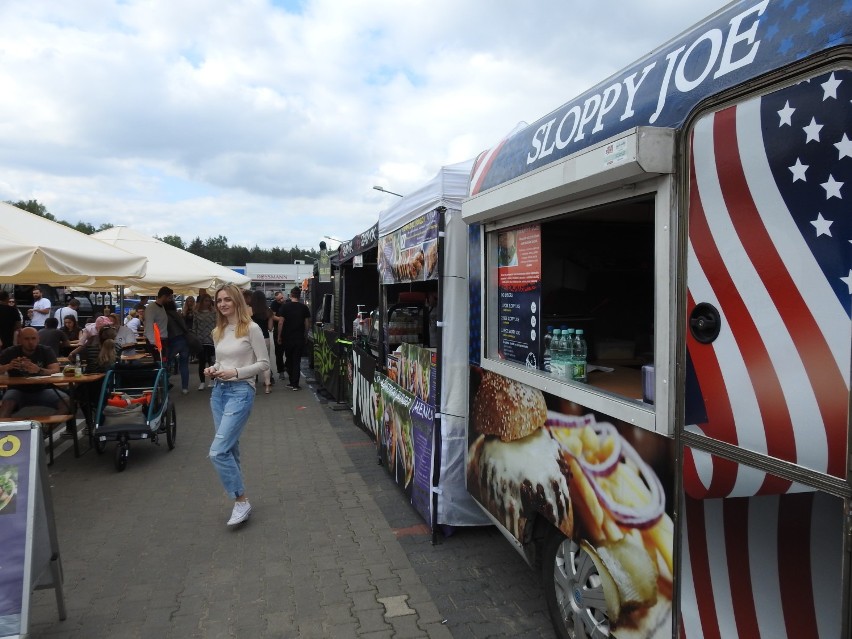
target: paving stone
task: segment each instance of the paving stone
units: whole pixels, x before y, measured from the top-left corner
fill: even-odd
[[[537,577],[493,527],[460,528],[434,546],[429,532],[396,536],[394,530],[421,531],[424,522],[376,459],[376,449],[346,411],[333,411],[310,392],[284,393],[277,385],[271,396],[259,395],[241,440],[241,460],[254,512],[247,525],[229,529],[225,524],[232,502],[224,493],[207,458],[212,432],[207,392],[173,397],[178,414],[178,446],[173,450],[134,441],[126,471],[116,474],[111,455],[88,453],[77,460],[68,451],[59,455],[49,472],[64,572],[68,620],[59,622],[52,590],[37,591],[32,597],[30,636],[73,639],[157,636],[176,639],[230,637],[271,639],[371,637],[375,639],[492,637],[552,639],[553,635]],[[379,598],[403,597],[410,614],[389,617]]]

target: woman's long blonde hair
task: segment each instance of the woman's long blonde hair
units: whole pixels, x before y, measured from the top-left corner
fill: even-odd
[[[224,291],[230,296],[233,302],[237,319],[235,330],[235,337],[246,337],[249,333],[250,327],[253,322],[249,308],[246,303],[241,289],[232,284],[227,284],[218,288],[215,293],[213,298],[216,311],[216,327],[210,332],[215,344],[218,343],[224,335],[224,331],[228,324],[228,319],[219,311],[217,301],[219,292]]]

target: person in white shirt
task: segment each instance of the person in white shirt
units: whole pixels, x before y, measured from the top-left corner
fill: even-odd
[[[235,500],[231,516],[226,525],[234,526],[247,520],[252,510],[245,491],[239,457],[239,437],[249,417],[255,398],[255,377],[269,369],[268,353],[261,329],[251,318],[251,314],[240,289],[233,285],[226,285],[216,290],[215,299],[217,314],[217,323],[212,332],[216,355],[216,363],[203,370],[205,375],[215,380],[210,402],[216,434],[209,450],[209,456],[228,495]]]
[[[137,304],[134,309],[135,315],[131,317],[125,322],[125,326],[132,330],[135,334],[139,333],[142,327],[144,319],[145,307],[141,304]]]
[[[61,307],[55,311],[54,316],[58,321],[59,325],[63,327],[65,317],[73,316],[78,324],[79,323],[78,310],[80,304],[78,300],[74,298],[71,298],[65,307]]]
[[[43,329],[46,318],[50,315],[51,307],[51,303],[49,299],[43,297],[41,289],[37,286],[33,290],[34,303],[32,308],[33,314],[30,325],[38,330]]]

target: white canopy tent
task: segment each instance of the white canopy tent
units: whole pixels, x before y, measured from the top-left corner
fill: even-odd
[[[221,285],[231,283],[241,288],[248,288],[251,282],[249,278],[230,269],[171,245],[123,226],[118,226],[95,233],[92,237],[133,254],[148,257],[148,272],[142,277],[129,277],[111,282],[115,285],[122,285],[135,295],[155,295],[160,287],[167,286],[179,294],[197,294],[200,288],[212,292]]]
[[[0,282],[20,284],[46,284],[56,286],[72,286],[91,289],[109,287],[111,281],[117,278],[143,278],[146,273],[147,257],[141,253],[132,253],[117,247],[111,246],[69,227],[28,212],[0,201]]]
[[[469,381],[467,324],[462,322],[452,326],[452,330],[442,330],[439,369],[441,396],[437,411],[440,415],[440,467],[437,491],[442,497],[437,500],[437,522],[451,525],[477,525],[491,523],[465,489],[465,471],[467,404],[467,390]],[[378,224],[380,238],[392,233],[419,217],[439,208],[444,208],[444,239],[441,259],[442,322],[447,318],[464,317],[468,304],[468,249],[467,226],[461,219],[461,201],[468,196],[469,181],[473,160],[442,167],[434,178],[380,213]]]

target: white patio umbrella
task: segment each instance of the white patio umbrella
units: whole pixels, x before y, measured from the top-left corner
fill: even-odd
[[[135,295],[155,295],[160,287],[167,286],[179,294],[197,294],[199,289],[205,289],[212,293],[221,285],[231,283],[241,288],[248,288],[251,282],[249,278],[230,269],[171,245],[123,226],[118,226],[92,234],[94,238],[131,253],[148,258],[148,268],[144,277],[128,277],[112,283],[116,285],[122,285]]]
[[[132,253],[105,243],[71,228],[23,210],[4,202],[0,202],[0,282],[20,284],[45,284],[57,286],[73,285],[78,287],[101,288],[110,285],[108,280],[116,278],[140,278],[145,276],[147,260],[144,254]]]

